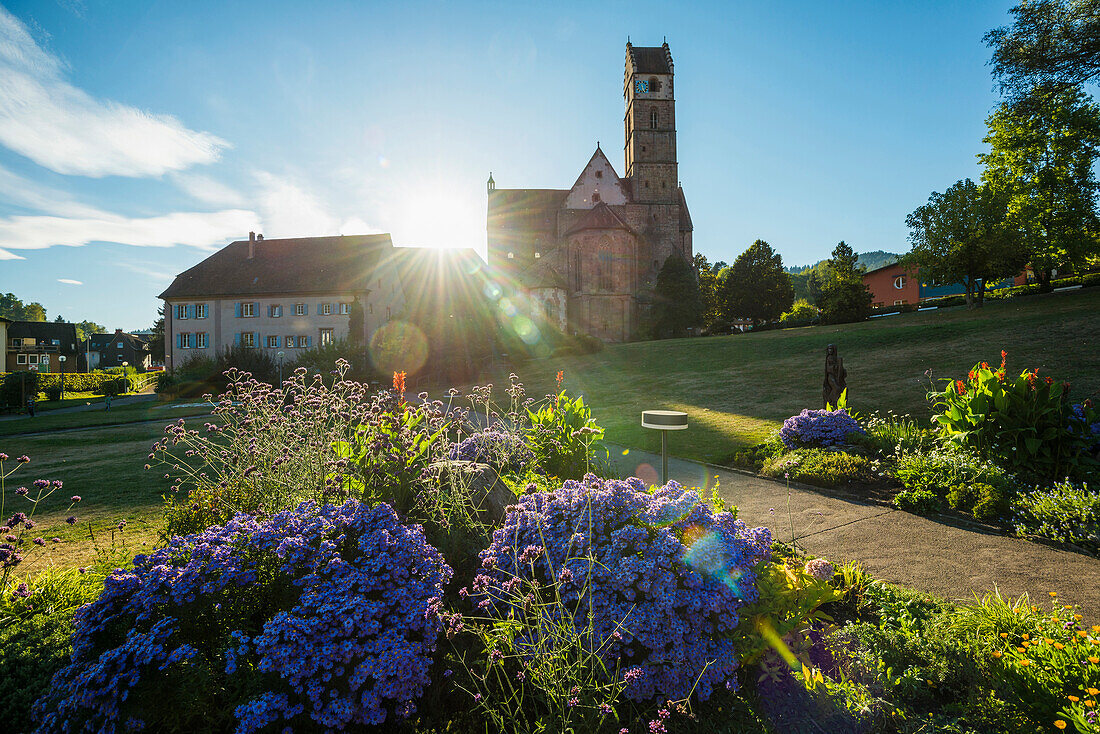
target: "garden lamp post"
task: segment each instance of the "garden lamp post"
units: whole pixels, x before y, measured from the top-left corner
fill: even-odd
[[[687,413],[678,411],[660,410],[643,411],[641,422],[642,427],[660,431],[662,440],[662,484],[668,484],[668,454],[667,439],[669,431],[680,430],[686,430],[688,426],[687,421]]]
[[[68,358],[64,355],[60,355],[59,358],[61,370],[61,380],[60,400],[63,401],[64,399],[65,373],[65,363]]]
[[[283,381],[282,374],[283,366],[284,352],[281,350],[277,352],[276,356],[278,364],[279,384],[281,389]]]

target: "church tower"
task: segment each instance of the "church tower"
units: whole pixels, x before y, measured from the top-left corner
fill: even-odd
[[[625,113],[625,176],[632,181],[633,202],[642,203],[675,203],[679,201],[676,144],[675,108],[673,85],[673,61],[667,41],[660,47],[634,47],[628,42],[626,48],[626,59],[624,85]]]

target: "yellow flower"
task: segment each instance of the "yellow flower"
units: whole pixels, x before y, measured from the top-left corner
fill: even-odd
[[[1055,720],[1054,725],[1059,729],[1065,729],[1067,725],[1065,721],[1058,719],[1060,720]]]
[[[1068,697],[1067,695],[1068,700],[1075,703],[1079,701],[1080,700],[1078,696],[1073,695],[1069,695]]]
[[[1019,663],[1021,667],[1026,667],[1031,664],[1030,663],[1031,661],[1027,659],[1023,659]]]
[[[1048,593],[1053,598],[1057,597],[1057,592],[1052,592],[1054,591]]]
[[[1059,650],[1060,650],[1064,649],[1065,645],[1063,643],[1057,642],[1055,644],[1054,642],[1054,647]]]
[[[1091,656],[1087,658],[1090,663],[1095,664],[1100,664],[1100,657],[1095,656]]]
[[[1021,635],[1023,640],[1028,640],[1030,639],[1028,634],[1027,633],[1025,633]]]
[[[1003,632],[1001,634],[1000,632],[1000,637],[1005,638],[1007,638],[1009,633]]]
[[[1100,625],[1093,625],[1091,629],[1095,632],[1100,633]]]
[[[1100,695],[1100,690],[1097,689],[1092,687],[1089,687],[1086,689],[1089,694],[1089,695],[1094,696]]]
[[[1075,614],[1074,617],[1075,620],[1079,621],[1082,619],[1082,615],[1078,614]]]
[[[1085,638],[1088,634],[1086,632],[1082,630],[1078,630],[1077,632],[1077,636],[1081,638]]]
[[[1026,652],[1026,648],[1024,647],[1017,647],[1017,651],[1022,653],[1025,652]]]
[[[1054,640],[1050,638],[1045,638],[1045,642],[1048,644],[1053,644]]]
[[[993,651],[992,655],[996,658],[1001,658],[1003,654],[1001,651]]]
[[[1083,703],[1087,706],[1091,708],[1095,706],[1095,702],[1091,700],[1085,700]]]

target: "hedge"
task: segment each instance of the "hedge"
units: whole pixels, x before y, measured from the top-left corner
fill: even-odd
[[[126,389],[121,389],[120,380],[127,379],[117,374],[94,372],[92,373],[65,373],[64,378],[64,388],[66,392],[84,392],[102,394],[111,389],[115,390],[114,394],[130,391],[132,384],[127,380]],[[53,387],[60,388],[62,375],[58,373],[38,373],[38,391],[45,392]],[[0,374],[0,379],[4,378],[4,374]]]

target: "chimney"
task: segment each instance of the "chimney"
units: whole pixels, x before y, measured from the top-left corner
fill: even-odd
[[[257,235],[257,241],[263,241],[264,237],[262,233],[261,233]]]
[[[121,328],[117,328],[115,332],[116,335],[120,335],[122,334],[122,330]]]
[[[249,240],[248,259],[252,259],[254,255],[256,240],[256,236],[255,232],[251,231],[249,233]]]

